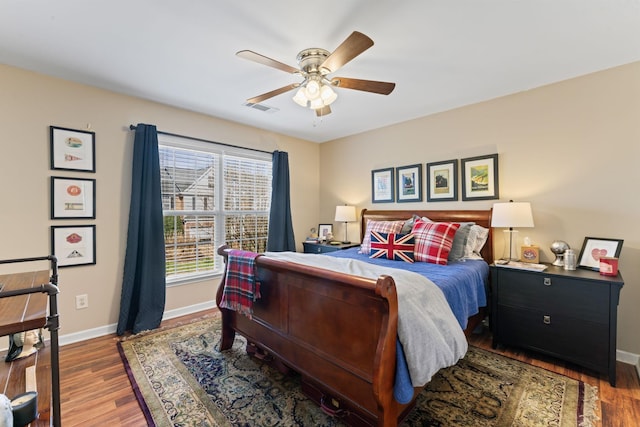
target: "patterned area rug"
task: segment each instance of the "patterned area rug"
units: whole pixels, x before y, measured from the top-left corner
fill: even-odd
[[[244,350],[246,341],[237,335],[233,348],[222,353],[216,350],[220,337],[220,317],[216,316],[182,326],[133,336],[118,343],[120,352],[133,387],[150,426],[341,426],[341,422],[326,415],[301,392],[299,378],[294,375],[284,375],[262,362],[248,356]],[[533,426],[592,426],[595,419],[596,387],[470,346],[468,354],[457,365],[440,371],[418,398],[416,405],[401,426]]]

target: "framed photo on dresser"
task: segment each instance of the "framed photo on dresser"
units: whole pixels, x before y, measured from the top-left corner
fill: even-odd
[[[618,258],[620,254],[623,244],[623,240],[619,239],[615,239],[591,237],[585,237],[578,259],[578,268],[588,269],[596,271],[600,271],[600,258],[611,257]]]

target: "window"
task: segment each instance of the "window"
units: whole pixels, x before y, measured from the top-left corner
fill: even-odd
[[[220,273],[224,270],[223,259],[216,254],[217,247],[225,243],[234,248],[259,252],[266,251],[269,212],[271,196],[272,163],[270,154],[172,136],[159,134],[159,148],[166,259],[166,275],[168,284]]]

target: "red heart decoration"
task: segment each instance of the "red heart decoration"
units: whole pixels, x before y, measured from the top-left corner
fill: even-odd
[[[591,252],[591,254],[595,261],[599,261],[600,258],[605,256],[607,255],[607,251],[606,249],[602,249],[594,248]]]

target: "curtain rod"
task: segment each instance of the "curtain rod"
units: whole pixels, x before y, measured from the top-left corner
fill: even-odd
[[[208,143],[212,143],[225,146],[235,148],[239,148],[269,154],[273,154],[273,152],[253,148],[249,148],[235,145],[208,140],[189,136],[172,133],[161,131],[157,131],[158,134],[160,134],[177,137],[198,141]],[[129,126],[130,130],[135,130],[136,126],[132,124]]]

